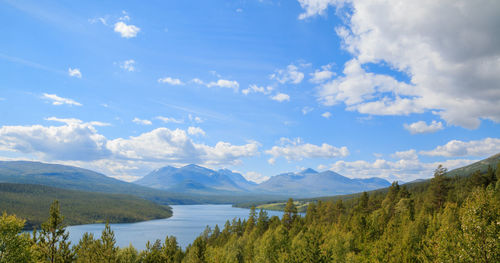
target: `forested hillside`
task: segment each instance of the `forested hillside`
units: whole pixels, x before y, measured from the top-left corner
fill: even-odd
[[[264,210],[251,209],[249,219],[243,221],[236,219],[229,221],[222,227],[207,228],[185,251],[181,250],[174,237],[166,237],[165,242],[159,240],[147,244],[146,250],[138,252],[134,247],[120,248],[115,247],[113,231],[107,225],[101,238],[96,239],[91,235],[85,235],[72,250],[64,238],[63,230],[57,202],[52,206],[49,220],[43,225],[41,231],[34,239],[26,235],[17,235],[22,227],[23,221],[15,217],[3,215],[0,227],[9,231],[1,231],[0,242],[10,241],[7,246],[0,246],[0,255],[25,261],[36,260],[46,261],[54,259],[58,262],[273,262],[500,262],[500,164],[495,169],[490,167],[485,173],[475,172],[467,176],[445,176],[446,169],[439,167],[431,180],[410,189],[395,182],[385,192],[363,193],[358,197],[345,201],[321,201],[310,203],[304,218],[299,215],[292,199],[288,201],[282,218],[275,217],[269,218]],[[60,245],[52,250],[48,249],[53,240]],[[54,236],[48,233],[59,233]]]
[[[65,223],[71,225],[85,224],[103,222],[107,220],[113,223],[118,223],[135,222],[169,217],[173,214],[168,206],[160,205],[131,195],[95,193],[63,189],[40,185],[0,183],[0,212],[6,212],[27,219],[25,229],[39,228],[42,222],[46,220],[50,204],[55,200],[59,200],[62,212],[65,216]]]

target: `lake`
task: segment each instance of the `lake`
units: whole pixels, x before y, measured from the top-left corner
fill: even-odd
[[[148,240],[153,243],[156,239],[160,239],[163,243],[167,235],[176,237],[179,244],[182,248],[193,242],[195,238],[201,234],[207,225],[213,228],[217,223],[222,231],[226,220],[231,220],[236,217],[241,219],[248,218],[250,209],[237,208],[227,205],[171,205],[173,212],[173,216],[166,219],[162,219],[146,221],[135,223],[110,224],[111,228],[114,232],[117,246],[126,247],[131,243],[136,249],[143,250]],[[95,238],[100,237],[101,233],[104,228],[104,224],[88,224],[82,225],[70,226],[66,228],[70,235],[70,240],[73,245],[77,244],[80,239],[85,232],[93,233]],[[276,211],[267,211],[270,218],[275,215],[281,217],[283,213]]]

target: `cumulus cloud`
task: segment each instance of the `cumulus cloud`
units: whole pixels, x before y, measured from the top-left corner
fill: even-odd
[[[118,33],[124,38],[132,38],[136,37],[136,36],[140,30],[140,28],[134,25],[128,25],[124,22],[122,21],[120,21],[114,24],[114,31]]]
[[[290,96],[284,93],[279,93],[271,97],[271,99],[279,102],[289,101],[290,100]]]
[[[42,98],[48,100],[52,102],[52,105],[58,105],[56,106],[67,104],[67,105],[82,106],[82,104],[71,99],[67,98],[60,97],[55,94],[50,94],[44,93],[42,96]]]
[[[204,136],[206,135],[205,131],[200,128],[201,127],[196,127],[190,126],[188,129],[188,134],[191,135],[199,135]]]
[[[126,71],[132,72],[136,70],[135,65],[135,60],[131,59],[129,60],[127,60],[121,63],[120,64],[120,68],[121,68]]]
[[[335,73],[331,71],[332,64],[328,64],[321,67],[321,70],[317,69],[314,73],[310,73],[310,74],[311,75],[310,82],[315,83],[321,83],[332,78],[335,74]]]
[[[205,85],[208,87],[214,87],[229,88],[234,89],[236,92],[239,88],[239,84],[238,82],[233,80],[220,79],[215,82],[210,82]]]
[[[179,79],[177,78],[166,77],[158,79],[158,83],[166,83],[172,85],[184,85],[184,83]]]
[[[443,162],[423,162],[418,159],[402,159],[393,161],[382,159],[378,159],[372,162],[362,160],[349,162],[341,160],[334,163],[330,166],[330,170],[334,171],[346,176],[353,178],[364,178],[377,177],[384,178],[390,181],[395,180],[400,180],[407,182],[418,179],[429,178],[433,176],[433,172],[440,164],[449,169],[449,170],[461,167],[472,163],[478,160],[457,159],[455,160],[447,160]]]
[[[264,87],[265,86],[259,86],[252,84],[247,89],[243,89],[242,92],[245,95],[247,95],[251,93],[261,93],[265,95],[267,95],[271,93],[274,89],[272,86],[268,86]]]
[[[150,120],[142,119],[135,117],[132,121],[137,124],[146,125],[152,125],[152,122]]]
[[[486,138],[481,140],[473,140],[466,142],[458,140],[452,140],[444,145],[438,146],[434,149],[429,151],[420,151],[420,154],[424,155],[433,156],[454,157],[467,156],[472,156],[487,157],[495,154],[500,153],[500,138]]]
[[[275,160],[280,157],[284,158],[288,161],[298,161],[302,160],[306,158],[330,158],[345,157],[349,155],[348,149],[344,146],[339,148],[325,143],[321,145],[316,145],[308,143],[305,143],[299,138],[292,140],[285,138],[281,138],[280,142],[281,146],[274,146],[270,149],[265,151],[265,153],[270,155],[273,157],[267,161],[271,164],[274,164]]]
[[[160,120],[165,123],[175,123],[179,124],[185,122],[181,119],[176,119],[171,117],[157,116],[156,119]]]
[[[111,154],[106,147],[106,138],[102,135],[98,134],[94,124],[90,123],[86,123],[76,119],[66,119],[48,118],[48,120],[56,121],[66,123],[62,126],[44,126],[40,125],[26,126],[4,126],[0,127],[0,149],[6,151],[12,151],[27,154],[33,154],[44,160],[77,160],[90,161],[107,157]]]
[[[40,125],[24,126],[0,126],[0,150],[18,152],[37,156],[44,161],[59,162],[81,166],[116,175],[143,173],[152,167],[158,167],[169,164],[182,165],[193,163],[204,165],[233,165],[241,163],[241,158],[254,156],[258,154],[259,143],[252,141],[242,145],[234,145],[228,142],[219,141],[213,146],[202,143],[194,143],[186,131],[179,129],[172,130],[165,128],[160,128],[135,136],[124,138],[108,139],[97,131],[96,127],[104,124],[99,122],[86,122],[76,119],[60,119],[52,117],[47,119],[64,124],[59,126],[44,126]]]
[[[337,27],[337,33],[343,42],[342,46],[353,55],[353,59],[345,64],[344,75],[322,86],[319,93],[320,100],[327,106],[342,102],[346,104],[347,109],[375,115],[402,115],[429,111],[439,116],[449,124],[470,128],[478,128],[481,118],[500,122],[500,88],[500,33],[497,26],[500,22],[500,17],[497,12],[500,8],[500,2],[484,0],[478,2],[445,0],[446,1],[412,1],[401,4],[395,0],[381,2],[366,0],[355,1],[313,0],[299,0],[305,11],[299,18],[305,18],[318,14],[324,14],[329,5],[339,8],[346,1],[348,5],[345,26]],[[405,83],[387,75],[367,72],[362,66],[370,63],[387,66],[409,77],[409,82]]]
[[[303,80],[304,76],[304,73],[300,72],[298,67],[292,64],[291,64],[286,67],[286,69],[277,69],[275,73],[271,74],[270,78],[275,80],[282,84],[289,83],[295,84],[299,84]]]
[[[81,78],[82,76],[81,71],[80,73],[80,69],[76,68],[72,69],[71,67],[69,68],[68,69],[68,75],[72,77]]]
[[[410,132],[412,134],[416,134],[433,133],[443,129],[443,126],[441,122],[438,122],[434,120],[429,124],[428,124],[424,121],[419,121],[414,123],[408,124],[404,124],[404,128]]]
[[[244,174],[243,175],[247,180],[252,181],[257,183],[261,183],[271,178],[269,176],[265,176],[260,173],[251,171]]]
[[[327,119],[329,119],[331,117],[331,113],[329,112],[324,112],[321,116]]]

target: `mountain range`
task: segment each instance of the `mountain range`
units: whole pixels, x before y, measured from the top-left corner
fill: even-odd
[[[384,179],[379,178],[359,179],[352,179],[331,171],[318,172],[310,168],[298,173],[286,173],[274,176],[268,180],[259,184],[246,180],[242,175],[226,169],[217,171],[191,164],[180,168],[176,168],[169,166],[155,170],[134,183],[144,186],[175,192],[202,194],[265,194],[298,197],[306,197],[330,195],[351,193],[376,189],[389,186],[391,184]]]

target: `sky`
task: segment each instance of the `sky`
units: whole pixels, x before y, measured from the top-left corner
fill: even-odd
[[[466,165],[500,152],[500,1],[434,0],[415,1],[377,0],[309,0],[287,1],[268,0],[166,1],[54,1],[0,0],[0,160],[28,160],[73,165],[94,170],[122,180],[133,181],[158,168],[169,165],[177,167],[192,163],[215,169],[227,168],[239,172],[249,180],[260,182],[280,173],[293,172],[309,167],[322,171],[328,169],[352,178],[378,177],[406,182],[431,176],[439,164],[451,169]]]

